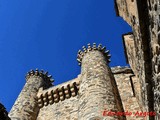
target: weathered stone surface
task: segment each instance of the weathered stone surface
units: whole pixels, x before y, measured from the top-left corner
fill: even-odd
[[[136,86],[136,80],[138,79],[132,79],[133,75],[132,71],[131,73],[127,72],[122,71],[122,72],[118,74],[114,74],[114,76],[116,80],[118,88],[122,101],[123,107],[124,107],[124,111],[127,112],[127,111],[131,113],[131,115],[126,115],[126,119],[129,120],[134,120],[132,119],[141,120],[145,119],[145,117],[136,115],[134,114],[138,111],[140,112],[142,111],[137,101],[136,96],[137,93],[135,93],[136,89],[138,89],[139,87],[139,91],[137,92],[140,92],[140,86]],[[124,69],[123,67],[120,69]]]
[[[103,55],[99,50],[94,50],[85,54],[85,55],[82,60],[81,77],[80,83],[79,98],[79,119],[82,120],[86,119],[88,120],[97,118],[98,119],[104,119],[104,116],[102,116],[102,111],[104,110],[104,106],[107,106],[108,110],[113,111],[123,111],[123,109],[121,105],[121,101],[119,97],[119,94],[116,88],[117,88],[114,78],[110,69],[107,65],[107,63],[106,59]],[[107,120],[107,117],[114,117],[111,119],[118,119],[119,116],[107,116],[106,117]]]
[[[146,15],[145,11],[142,15],[141,11],[146,8],[143,7],[147,4],[143,4],[139,1],[135,0],[131,1],[125,0],[116,0],[118,12],[119,12],[119,15],[123,17],[123,19],[127,21],[129,25],[131,25],[133,31],[133,35],[129,34],[128,35],[124,35],[123,38],[125,42],[126,53],[128,58],[128,61],[132,68],[135,74],[139,80],[141,87],[141,98],[139,102],[144,111],[149,110],[149,103],[148,96],[150,89],[150,87],[145,84],[151,83],[150,79],[151,77],[151,73],[149,69],[150,65],[150,57],[148,57],[149,49],[149,43],[146,43],[150,40],[146,37],[148,36],[148,32],[146,29],[147,25],[146,27],[147,20],[145,24],[144,22],[145,16]],[[140,7],[141,5],[141,9]]]
[[[136,76],[139,80],[141,91],[140,96],[141,94],[141,99],[138,99],[141,106],[142,106],[144,112],[145,110],[150,111],[155,111],[156,113],[155,119],[158,120],[160,119],[160,104],[159,83],[159,74],[160,70],[159,68],[160,62],[158,61],[160,53],[160,44],[159,40],[160,36],[160,30],[159,28],[160,24],[159,19],[160,21],[160,1],[158,0],[130,0],[132,1],[126,0],[117,0],[115,1],[116,5],[116,10],[119,16],[123,17],[124,20],[128,22],[129,25],[131,25],[133,32],[133,37],[132,41],[129,37],[129,35],[125,35],[123,38],[125,42],[126,53],[128,58],[129,63],[131,66]],[[149,117],[148,119],[154,119],[153,117]],[[128,4],[129,1],[129,3],[133,2],[133,4]],[[133,9],[135,10],[129,10],[129,8]]]
[[[40,89],[39,90],[37,96],[38,105],[40,108],[44,106],[46,106],[50,104],[51,105],[55,103],[57,103],[61,101],[65,101],[63,100],[68,99],[77,95],[78,94],[79,86],[79,78],[77,78],[75,79],[62,84],[56,86],[46,90]]]
[[[78,100],[77,96],[75,97],[74,97],[64,100],[66,101],[61,101],[57,103],[51,104],[53,105],[48,105],[41,108],[38,115],[37,120],[78,120]]]
[[[159,58],[160,54],[160,41],[159,43],[160,37],[160,1],[158,0],[153,0],[155,1],[148,0],[147,3],[148,3],[149,19],[149,29],[148,27],[150,34],[150,41],[151,53],[150,53],[152,57],[152,69],[153,73],[152,74],[153,86],[152,90],[153,88],[154,100],[154,108],[157,113],[156,120],[159,120],[160,118],[160,80],[159,76],[160,72],[159,65],[160,67],[160,56]]]
[[[98,88],[101,87],[97,85],[95,89],[91,89],[92,85],[90,85],[91,81],[91,79],[89,85],[88,85],[87,81],[82,87],[85,89],[82,89],[83,91],[86,95],[84,99],[83,100],[80,96],[79,89],[77,96],[68,98],[63,100],[58,101],[60,102],[44,105],[40,110],[37,119],[40,120],[49,120],[53,119],[58,120],[64,119],[65,120],[78,120],[82,119],[81,116],[86,110],[91,108],[93,108],[88,106],[95,106],[95,109],[89,111],[94,113],[90,115],[87,111],[88,115],[86,119],[88,119],[93,118],[91,119],[110,120],[115,119],[116,115],[107,115],[107,112],[105,113],[106,110],[111,111],[110,107],[114,107],[115,105],[111,106],[113,105],[103,104],[99,111],[99,105],[96,106],[96,101],[98,104],[98,100],[102,105],[103,103],[103,102],[107,103],[111,100],[113,100],[114,96],[113,94],[110,95],[113,95],[107,98],[108,102],[104,97],[106,96],[105,91],[105,87]],[[124,109],[124,112],[128,112],[126,111],[132,112],[132,116],[126,115],[127,120],[137,119],[139,120],[144,119],[144,117],[134,116],[134,113],[137,111],[141,112],[141,110],[136,99],[135,93],[136,94],[137,94],[135,89],[138,89],[140,93],[140,86],[137,85],[137,78],[135,78],[131,69],[127,67],[122,67],[119,66],[111,68],[111,69],[116,81]],[[79,83],[79,81],[83,78],[81,73],[77,78],[61,84],[50,88],[45,90],[41,89],[39,91],[37,95],[38,96],[40,96],[60,88],[70,85],[72,85],[72,83]],[[98,80],[100,75],[94,74],[98,77],[94,77]],[[109,91],[107,91],[107,96],[109,95]],[[95,95],[87,95],[87,94],[91,94],[91,93]],[[99,95],[103,95],[102,99]],[[104,75],[108,74],[105,71]],[[96,80],[95,84],[99,83]],[[81,106],[84,109],[80,110]],[[101,70],[104,67],[100,67]],[[106,82],[100,82],[104,84]],[[91,77],[89,78],[95,78],[93,77],[95,76]],[[87,104],[88,100],[90,102]],[[100,77],[100,78],[104,78],[105,77]],[[83,103],[82,101],[86,100]],[[99,116],[97,118],[96,114],[97,115]],[[86,89],[84,88],[88,86]],[[119,110],[116,111],[120,112]],[[95,86],[94,83],[93,86]]]
[[[130,34],[123,35],[123,40],[126,52],[126,58],[132,69],[135,74],[136,75],[138,75],[139,71],[137,71],[137,66],[136,62],[137,64],[136,59],[137,61],[136,54],[135,46],[134,42],[134,38],[133,34],[130,33]],[[142,101],[143,101],[141,96],[142,96],[141,92],[141,88],[140,79],[139,81],[138,76],[135,76],[136,78],[136,83],[139,87],[136,86],[135,88],[134,86],[135,92],[136,93],[138,94],[135,94],[139,104],[141,105],[141,109],[142,107]]]

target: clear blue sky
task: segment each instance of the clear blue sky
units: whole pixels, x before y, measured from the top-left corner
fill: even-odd
[[[87,43],[101,43],[106,46],[110,50],[112,55],[111,60],[110,66],[115,66],[119,65],[124,66],[126,65],[125,59],[123,51],[122,39],[121,34],[132,31],[126,22],[123,21],[121,17],[116,17],[113,0],[1,0],[0,3],[0,101],[4,104],[8,111],[10,110],[13,104],[25,83],[25,76],[27,72],[31,69],[37,68],[47,70],[52,75],[55,80],[55,85],[74,78],[80,73],[80,68],[76,60],[77,52],[83,45],[87,45]]]

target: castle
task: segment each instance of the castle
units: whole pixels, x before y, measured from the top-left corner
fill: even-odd
[[[100,44],[96,46],[95,42],[93,45],[89,44],[81,50],[78,51],[77,60],[81,68],[81,73],[74,79],[56,86],[51,85],[53,81],[49,73],[39,70],[31,70],[26,76],[26,83],[10,112],[8,117],[3,105],[0,105],[0,119],[13,120],[119,120],[160,120],[160,79],[159,75],[160,69],[160,48],[159,44],[160,34],[159,30],[160,26],[159,19],[160,19],[159,15],[160,1],[158,0],[115,0],[115,7],[117,15],[122,17],[132,28],[133,32],[122,35],[127,62],[129,63],[131,68],[127,67],[121,67],[119,66],[111,68],[109,66],[110,58],[109,51]]]

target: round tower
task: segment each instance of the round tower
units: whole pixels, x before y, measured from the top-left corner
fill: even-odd
[[[52,85],[53,80],[50,78],[53,76],[49,75],[48,76],[48,72],[43,72],[43,70],[39,71],[38,69],[34,70],[36,71],[32,70],[26,75],[26,83],[17,99],[9,114],[10,118],[13,120],[36,120],[39,110],[39,108],[37,102],[37,98],[36,98],[39,88],[43,87],[43,89],[45,89],[51,87]]]
[[[121,101],[115,80],[110,68],[108,65],[110,61],[110,57],[108,49],[106,52],[106,47],[102,47],[100,43],[97,47],[95,43],[94,42],[92,47],[89,43],[87,49],[84,45],[82,51],[80,50],[78,51],[77,60],[81,66],[81,76],[79,94],[79,119],[82,120],[100,120],[105,118],[109,120],[110,119],[115,119],[113,120],[120,119],[125,119],[125,117],[124,116],[108,115],[108,112],[118,112],[123,111],[123,109]]]

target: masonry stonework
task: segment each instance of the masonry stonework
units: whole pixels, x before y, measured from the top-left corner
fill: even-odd
[[[99,48],[95,48],[89,50],[90,46],[88,46],[88,49],[81,54],[84,54],[82,61],[81,76],[80,84],[79,99],[79,112],[80,120],[101,119],[103,119],[102,113],[104,109],[104,106],[107,106],[107,108],[113,111],[118,112],[116,111],[121,111],[124,109],[119,106],[122,106],[120,102],[121,102],[120,98],[118,98],[119,96],[119,94],[116,88],[118,87],[114,84],[115,82],[115,80],[112,74],[110,68],[106,65],[108,64],[104,54],[103,53],[104,49],[99,45]],[[109,117],[108,119],[118,119],[119,116],[108,116]],[[107,116],[106,115],[106,120],[107,118]],[[101,51],[102,49],[102,53]]]
[[[40,109],[37,119],[38,120],[53,120],[78,120],[78,97],[79,81],[80,76],[77,77],[77,78],[53,87],[49,87],[51,88],[45,90],[41,89],[39,89],[37,96],[38,105]]]
[[[36,96],[40,87],[47,88],[51,86],[52,86],[50,79],[50,76],[47,76],[47,72],[45,75],[42,70],[39,72],[38,70],[34,71],[32,70],[27,74],[26,79],[27,81],[25,85],[17,99],[9,114],[10,118],[13,120],[36,120],[39,110],[39,108],[37,102]]]
[[[88,43],[88,47],[83,46],[83,50],[78,51],[77,59],[81,68],[81,73],[78,77],[74,79],[56,86],[52,86],[50,76],[47,75],[47,73],[39,72],[38,70],[34,71],[30,71],[27,76],[27,82],[15,103],[9,114],[10,118],[14,120],[76,120],[126,120],[130,120],[135,119],[140,120],[145,119],[146,116],[134,116],[136,111],[142,111],[136,98],[136,91],[134,87],[138,87],[137,88],[140,93],[140,87],[137,81],[137,78],[133,79],[134,77],[133,71],[127,67],[117,67],[111,68],[108,66],[110,59],[109,51],[99,43],[98,47],[94,42],[93,46]],[[125,114],[119,115],[115,114],[120,112],[124,114],[127,110],[133,114],[126,116]],[[110,111],[113,114],[109,114]]]
[[[36,71],[31,70],[26,77],[26,83],[11,110],[9,113],[9,117],[3,105],[0,104],[0,120],[22,120],[159,120],[160,118],[160,41],[159,43],[160,35],[160,21],[159,23],[160,15],[160,0],[115,0],[115,6],[117,15],[122,17],[132,28],[133,32],[122,35],[124,46],[126,60],[130,67],[123,67],[119,66],[110,68],[109,66],[110,58],[109,51],[99,43],[98,47],[94,42],[92,46],[90,43],[87,47],[83,46],[83,49],[78,51],[77,60],[81,68],[81,73],[74,79],[56,86],[53,86],[51,76],[46,72],[35,70]],[[151,111],[155,114],[148,115]],[[116,113],[122,113],[120,115]],[[124,114],[128,112],[129,114]]]
[[[135,75],[139,80],[141,91],[140,89],[141,93],[136,96],[140,96],[138,100],[138,101],[143,109],[143,111],[153,111],[157,112],[155,118],[150,116],[146,119],[154,119],[159,120],[160,118],[160,85],[159,76],[160,70],[159,68],[160,64],[159,60],[160,50],[160,41],[159,43],[160,35],[159,31],[160,25],[160,10],[159,12],[160,5],[160,1],[158,0],[115,0],[116,6],[117,15],[123,17],[123,18],[132,28],[133,32],[132,37],[133,35],[132,43],[131,41],[127,34],[123,35],[123,38],[125,42],[125,45],[127,57],[129,63],[134,72]],[[135,14],[132,13],[134,12],[129,11],[129,8],[134,8]],[[128,2],[133,2],[133,4],[128,4]],[[132,49],[131,46],[135,46]]]

